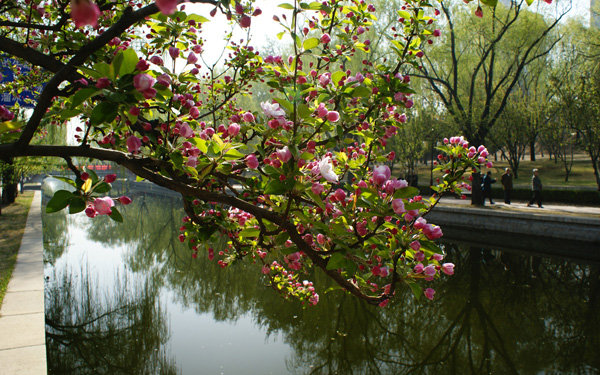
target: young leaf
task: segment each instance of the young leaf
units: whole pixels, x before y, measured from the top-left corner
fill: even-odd
[[[75,195],[71,192],[66,190],[57,190],[52,198],[48,203],[46,209],[46,213],[52,213],[57,212],[65,208],[69,205],[69,200]]]
[[[112,207],[111,209],[111,213],[109,216],[111,219],[117,222],[121,223],[123,222],[123,218],[122,216],[116,207]]]

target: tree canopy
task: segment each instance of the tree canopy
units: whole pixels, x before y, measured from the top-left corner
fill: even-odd
[[[204,251],[224,268],[246,258],[253,260],[275,290],[313,305],[320,299],[309,281],[303,281],[303,271],[309,267],[319,268],[342,289],[373,304],[386,305],[400,283],[409,286],[417,297],[433,298],[435,292],[425,282],[455,271],[434,241],[443,234],[440,227],[426,221],[426,216],[446,192],[459,194],[468,186],[464,175],[488,161],[485,146],[471,145],[462,135],[443,140],[436,167],[446,173],[430,199],[423,198],[415,188],[391,176],[385,145],[406,120],[405,109],[414,106],[410,77],[401,73],[406,65],[418,67],[428,42],[441,35],[434,22],[438,11],[425,1],[409,0],[399,9],[395,37],[390,44],[397,58],[375,63],[365,60],[348,68],[358,51],[370,52],[370,41],[364,36],[377,20],[375,5],[359,1],[298,2],[278,5],[292,16],[273,17],[283,30],[279,37],[290,42],[294,51],[288,56],[264,56],[247,40],[236,41],[228,34],[222,67],[208,70],[202,64],[205,41],[214,35],[204,35],[203,26],[219,11],[227,15],[226,35],[232,24],[247,30],[263,13],[250,2],[199,0],[180,5],[178,0],[123,2],[80,0],[3,1],[0,5],[0,50],[17,62],[9,64],[15,78],[2,86],[16,95],[43,87],[35,100],[25,100],[33,109],[27,121],[15,120],[13,110],[1,106],[0,158],[4,160],[26,156],[51,156],[63,158],[75,177],[62,179],[72,188],[56,192],[46,211],[85,212],[89,218],[105,214],[118,221],[124,220],[117,206],[131,202],[128,197],[110,198],[111,184],[117,176],[98,177],[93,171],[79,168],[74,158],[80,157],[115,162],[141,178],[182,194],[185,213],[179,238],[189,246],[191,256]],[[74,140],[40,146],[31,142],[47,128],[64,126],[69,120],[80,124]],[[242,108],[237,98],[252,95],[253,85],[264,81],[271,89],[271,99],[261,102],[259,111]],[[225,248],[215,249],[210,244],[225,241]]]

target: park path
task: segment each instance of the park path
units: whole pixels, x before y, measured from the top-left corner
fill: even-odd
[[[34,192],[34,197],[28,215],[26,225],[14,270],[8,286],[7,292],[0,308],[0,375],[47,375],[45,335],[44,298],[43,253],[43,241],[41,215],[41,191]]]

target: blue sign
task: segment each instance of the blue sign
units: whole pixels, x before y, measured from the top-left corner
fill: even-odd
[[[22,90],[16,97],[10,93],[0,92],[0,105],[8,107],[13,106],[18,103],[20,107],[34,108],[36,104],[35,102],[36,98],[42,90],[44,86],[38,86],[30,90]],[[0,85],[7,82],[13,82],[15,79],[15,73],[22,75],[30,73],[30,67],[12,58],[2,58],[0,61],[0,73],[2,76],[0,81]]]

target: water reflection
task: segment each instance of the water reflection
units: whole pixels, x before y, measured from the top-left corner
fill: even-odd
[[[322,295],[327,282],[321,274],[307,275],[321,286],[321,302],[314,308],[304,310],[296,303],[285,302],[260,281],[259,268],[245,263],[223,270],[201,253],[193,260],[190,251],[178,241],[176,234],[183,214],[177,199],[140,197],[122,211],[127,220],[122,225],[108,220],[65,217],[58,214],[44,216],[45,243],[55,245],[46,247],[47,274],[52,276],[47,286],[48,350],[49,366],[58,370],[76,368],[78,373],[116,373],[124,363],[145,363],[145,367],[129,367],[127,374],[155,373],[296,374],[425,374],[432,373],[555,374],[584,374],[600,372],[600,362],[596,353],[600,343],[600,270],[599,266],[449,244],[445,247],[458,272],[434,286],[437,291],[435,303],[415,301],[408,290],[401,289],[396,299],[385,309],[376,308],[338,292]],[[67,264],[81,264],[84,256],[93,269],[104,269],[98,278],[83,276],[90,269],[69,269]],[[81,332],[74,328],[67,340],[53,338],[60,326],[77,327],[90,322]],[[93,348],[99,337],[112,337],[94,356],[84,348]],[[81,281],[74,283],[72,274],[81,274]],[[83,370],[87,365],[101,370]],[[112,282],[116,270],[119,277]]]

